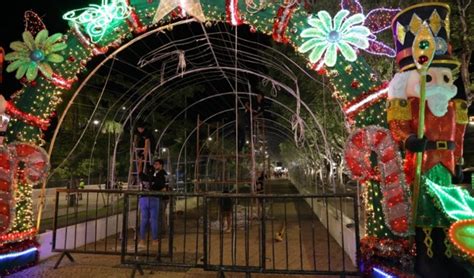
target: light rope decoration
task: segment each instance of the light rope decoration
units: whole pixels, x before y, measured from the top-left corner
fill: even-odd
[[[246,11],[251,14],[255,14],[259,12],[264,9],[267,4],[267,1],[265,0],[260,0],[260,1],[257,5],[254,0],[245,0],[246,7]]]
[[[89,7],[70,11],[63,15],[63,19],[78,25],[85,25],[86,32],[90,37],[92,42],[95,43],[99,42],[103,37],[107,29],[112,21],[118,19],[127,19],[131,13],[132,10],[125,0],[102,0],[101,5],[94,4],[90,4]]]

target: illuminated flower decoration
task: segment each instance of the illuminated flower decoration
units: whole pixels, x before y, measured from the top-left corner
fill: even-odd
[[[369,47],[363,50],[369,53],[375,55],[380,55],[389,57],[394,58],[396,55],[396,51],[392,48],[388,46],[383,43],[376,40],[376,34],[381,32],[390,28],[391,22],[394,17],[401,10],[399,9],[378,8],[370,11],[365,15],[365,19],[363,25],[367,27],[370,30],[371,34],[369,37]],[[365,14],[362,5],[356,0],[341,0],[341,8],[350,11],[351,14]]]
[[[6,55],[5,59],[13,62],[6,68],[7,72],[12,72],[16,70],[16,78],[21,79],[25,74],[28,81],[32,81],[36,79],[39,70],[46,78],[51,79],[53,75],[53,71],[49,63],[59,63],[64,60],[63,56],[56,53],[67,48],[67,44],[59,41],[63,38],[61,33],[57,33],[49,37],[48,30],[44,29],[37,34],[35,38],[33,36],[30,32],[26,31],[22,33],[23,42],[19,41],[11,42],[10,47],[15,51]]]
[[[310,63],[314,63],[320,60],[324,54],[323,63],[332,68],[336,63],[339,50],[346,60],[352,62],[358,58],[354,48],[358,48],[365,49],[369,47],[369,37],[371,33],[367,27],[361,25],[365,18],[363,14],[357,14],[347,17],[351,13],[347,10],[340,10],[332,20],[328,12],[324,11],[319,11],[316,18],[309,18],[308,23],[313,27],[305,29],[301,34],[302,38],[311,38],[305,42],[300,46],[299,51],[303,53],[312,50],[309,56]]]
[[[316,18],[309,19],[308,22],[311,27],[306,29],[301,33],[301,37],[306,38],[312,38],[300,46],[299,50],[304,53],[312,49],[314,50],[309,54],[310,63],[314,63],[321,59],[325,52],[323,63],[329,66],[334,66],[337,58],[337,51],[341,52],[345,59],[351,62],[355,61],[357,57],[355,52],[355,48],[362,49],[370,54],[387,56],[392,58],[396,56],[396,51],[390,47],[381,42],[377,41],[376,34],[388,29],[394,16],[401,10],[395,9],[380,8],[371,10],[367,15],[364,15],[364,11],[360,3],[356,0],[341,0],[341,9],[332,20],[327,12],[323,11],[319,12]]]

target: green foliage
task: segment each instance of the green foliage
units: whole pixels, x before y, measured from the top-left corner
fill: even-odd
[[[122,133],[123,133],[123,126],[121,123],[111,120],[107,120],[104,124],[101,131],[105,134],[111,134],[118,135]]]

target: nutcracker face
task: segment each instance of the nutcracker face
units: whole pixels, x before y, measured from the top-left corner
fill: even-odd
[[[429,68],[426,78],[426,93],[427,105],[429,109],[435,116],[440,117],[444,116],[448,109],[449,102],[457,93],[457,87],[453,85],[453,81],[452,71],[447,68],[437,67]],[[414,70],[410,72],[407,81],[407,85],[405,91],[407,97],[420,97],[420,74]]]

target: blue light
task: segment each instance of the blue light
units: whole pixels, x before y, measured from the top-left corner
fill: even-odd
[[[379,269],[375,267],[373,269],[374,273],[373,277],[388,278],[396,278],[396,276],[391,276],[393,275],[388,274],[380,269]]]
[[[334,43],[338,42],[339,41],[341,37],[340,33],[334,30],[332,31],[328,34],[328,38],[327,38],[329,42]]]
[[[36,247],[32,247],[28,249],[17,253],[12,253],[0,255],[0,261],[6,259],[10,258],[14,258],[25,255],[30,253],[38,251]]]

